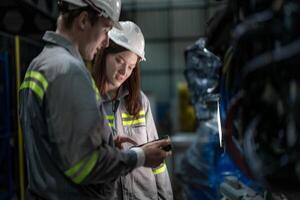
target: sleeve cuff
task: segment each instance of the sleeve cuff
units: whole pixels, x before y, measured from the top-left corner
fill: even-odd
[[[144,165],[145,163],[145,154],[142,148],[138,147],[134,147],[129,150],[131,150],[135,152],[137,156],[137,160],[136,167],[140,167]]]

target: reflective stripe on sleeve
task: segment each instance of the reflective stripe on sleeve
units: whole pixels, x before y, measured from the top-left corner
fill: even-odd
[[[162,163],[159,167],[152,169],[153,174],[155,175],[160,174],[166,171],[166,164],[164,163]]]
[[[19,91],[20,90],[24,89],[28,89],[27,88],[32,90],[42,101],[44,94],[44,93],[43,89],[36,83],[33,81],[24,81],[20,87]]]
[[[72,181],[78,184],[80,184],[90,173],[96,164],[97,161],[99,156],[99,152],[97,151],[95,151],[92,155],[84,159],[78,163],[76,164],[71,168],[66,171],[65,170],[65,175],[69,177]]]
[[[24,80],[19,90],[28,89],[30,89],[42,100],[46,91],[48,87],[48,83],[46,79],[40,72],[31,70],[33,71],[28,71],[26,72]]]
[[[25,75],[25,79],[30,77],[31,78],[32,78],[39,81],[43,86],[45,92],[47,90],[48,84],[47,80],[45,78],[40,72],[36,71],[28,71]]]

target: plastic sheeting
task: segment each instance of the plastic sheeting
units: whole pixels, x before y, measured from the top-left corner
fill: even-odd
[[[224,151],[219,144],[219,137],[217,109],[219,97],[218,85],[219,81],[219,72],[222,64],[219,58],[205,48],[205,39],[201,38],[193,45],[187,48],[185,53],[186,61],[186,67],[185,74],[192,97],[192,101],[196,109],[197,117],[199,121],[197,131],[197,138],[191,146],[186,152],[182,158],[180,165],[176,173],[182,182],[185,193],[186,199],[192,200],[195,199],[221,199],[221,195],[219,191],[219,186],[224,180],[224,176],[233,176],[244,182],[249,182],[236,167]]]
[[[221,67],[221,62],[219,58],[205,48],[205,39],[201,37],[195,44],[188,47],[185,52],[186,65],[185,74],[189,89],[192,95],[192,102],[196,108],[197,118],[200,120],[208,119],[212,117],[210,113],[210,110],[215,108],[211,107],[208,102],[214,102],[219,98],[218,89],[219,75],[219,71]]]

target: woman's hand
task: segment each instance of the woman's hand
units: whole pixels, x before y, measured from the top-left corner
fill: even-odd
[[[129,143],[134,144],[132,145],[137,145],[137,143],[135,141],[128,137],[124,136],[119,136],[119,135],[115,137],[114,138],[114,142],[116,147],[120,149],[124,149],[123,148],[122,144],[126,142]]]

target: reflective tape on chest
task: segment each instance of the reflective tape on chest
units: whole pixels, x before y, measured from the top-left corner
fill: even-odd
[[[129,113],[123,113],[121,114],[122,122],[122,126],[145,126],[146,122],[145,116],[145,112],[146,111],[142,110],[136,116],[128,114]],[[110,127],[114,127],[115,125],[115,116],[113,115],[106,115],[106,119],[108,120],[108,126]]]
[[[138,115],[134,116],[126,113],[122,113],[122,125],[125,126],[140,126],[145,125],[146,120],[145,117],[145,111],[143,110],[139,112]]]

